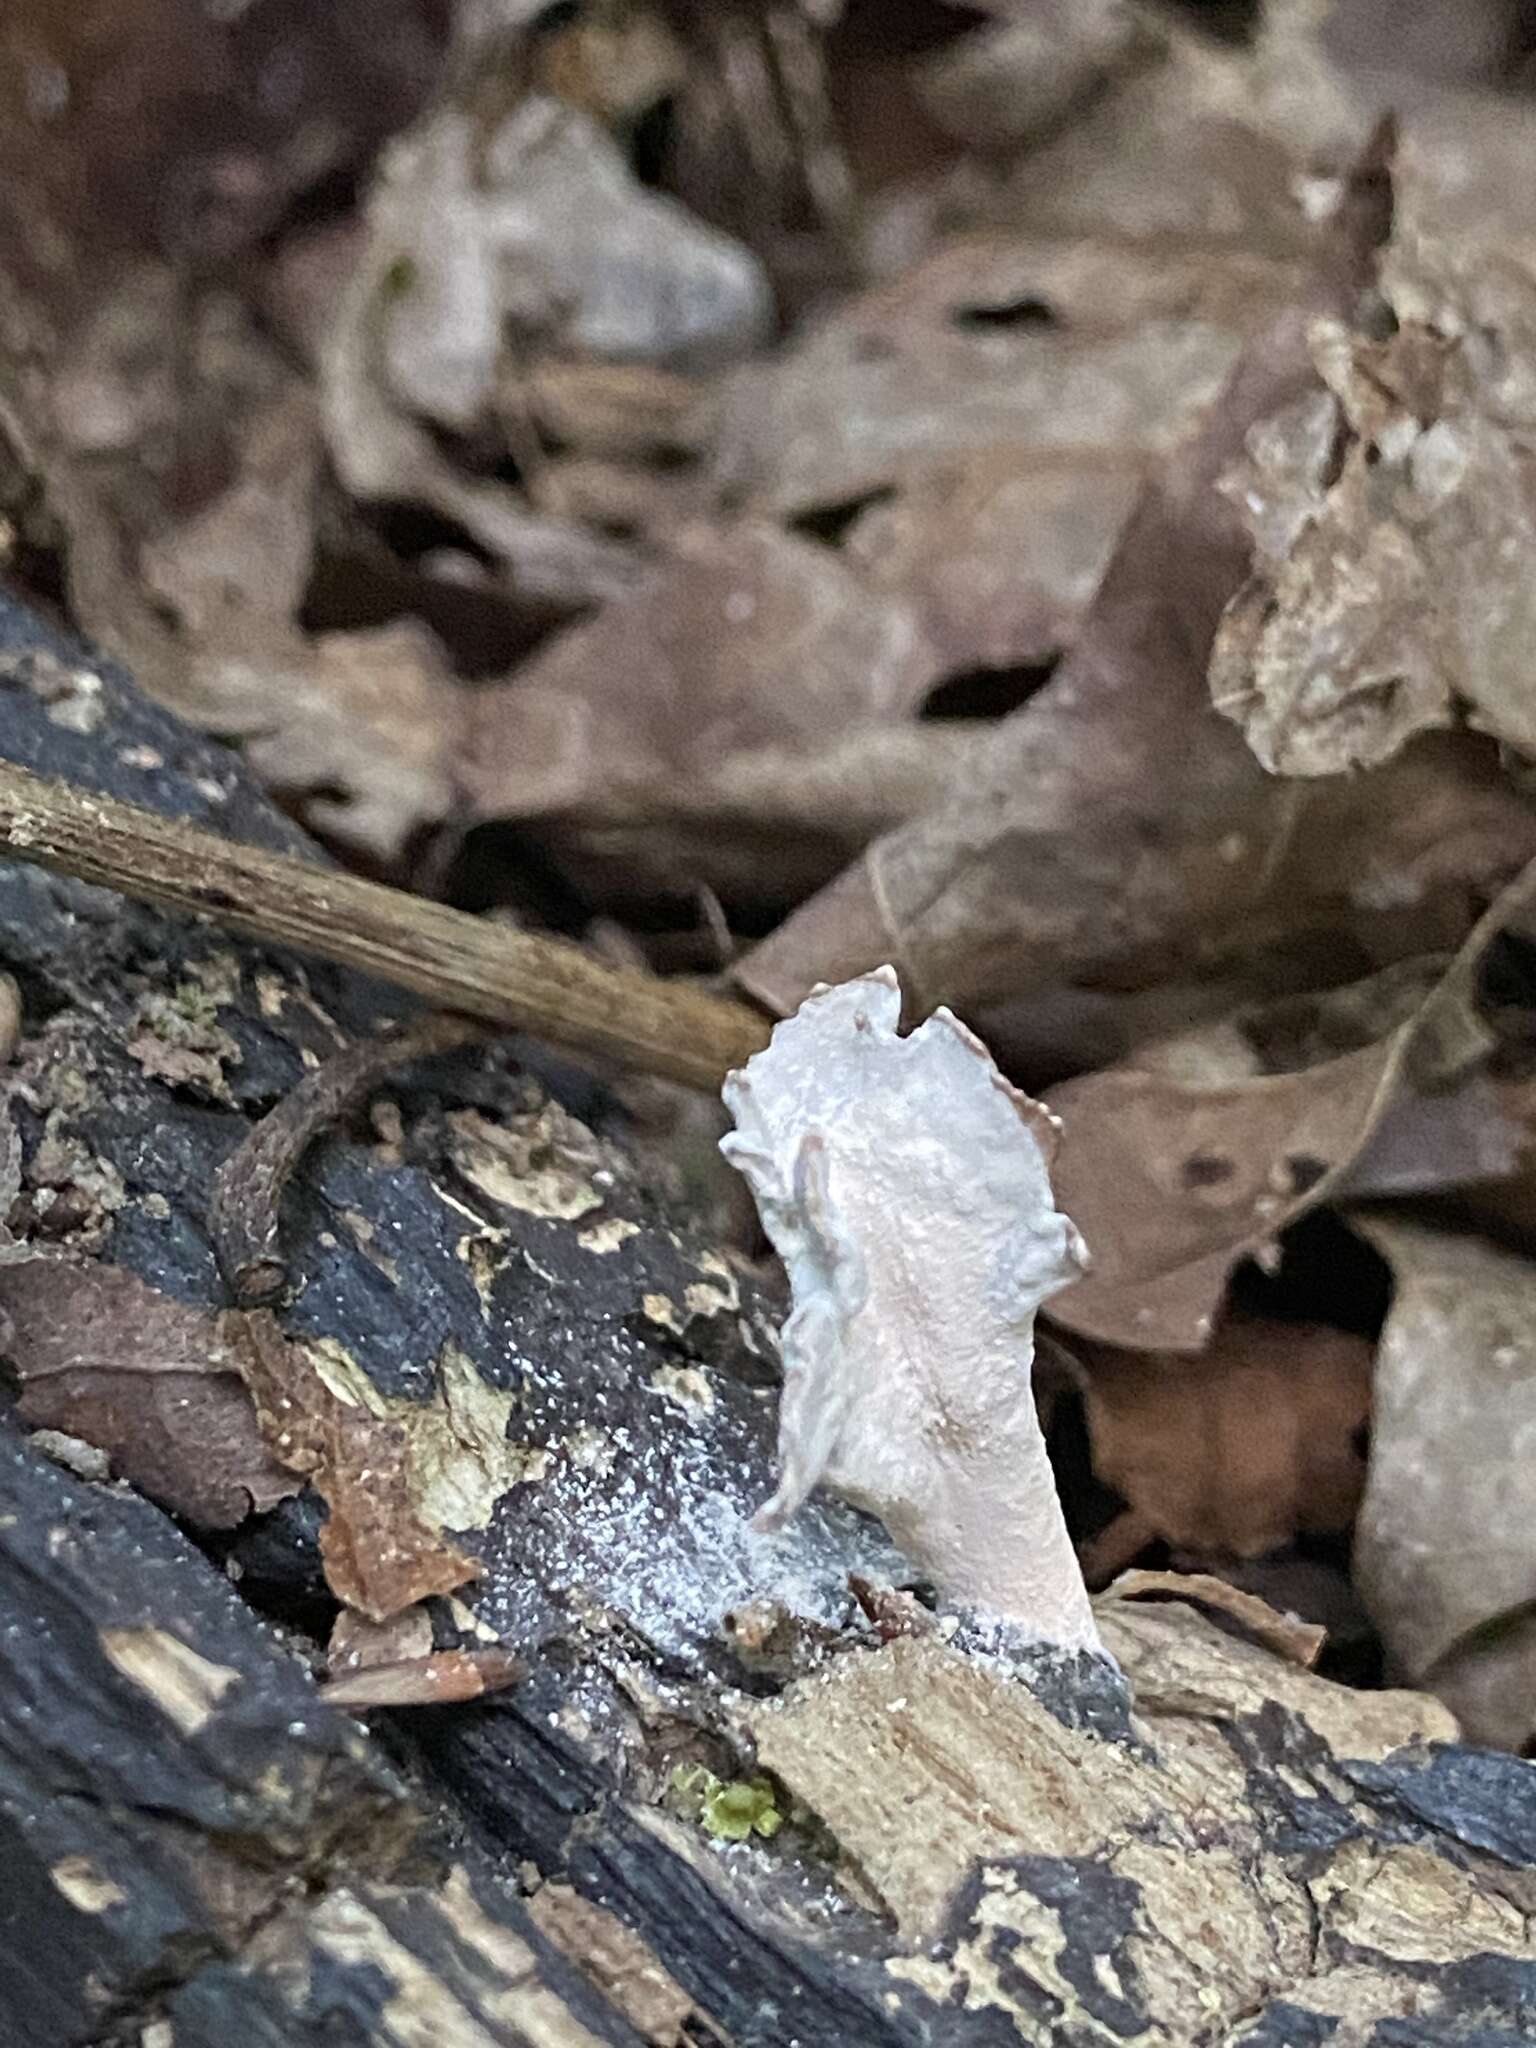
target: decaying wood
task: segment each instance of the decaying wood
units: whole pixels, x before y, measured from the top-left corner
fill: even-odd
[[[8,765],[0,767],[0,843],[14,855],[152,903],[208,917],[230,932],[315,953],[487,1022],[524,1030],[618,1064],[709,1090],[767,1041],[767,1024],[748,1006],[604,965],[569,943],[500,926],[356,876],[231,842],[187,824]]]
[[[0,2000],[15,2048],[523,2048],[648,2042],[674,2048],[1029,2048],[1129,2042],[1148,2048],[1487,2043],[1529,2037],[1536,2022],[1536,1771],[1459,1745],[1445,1709],[1417,1695],[1346,1691],[1175,1604],[1106,1603],[1099,1624],[1136,1695],[1103,1659],[1024,1654],[955,1614],[916,1637],[864,1619],[904,1569],[874,1526],[815,1497],[782,1537],[754,1537],[750,1516],[771,1485],[774,1406],[768,1309],[749,1277],[662,1209],[624,1148],[618,1107],[581,1075],[489,1043],[398,1069],[271,1175],[286,1293],[267,1310],[294,1367],[387,1419],[403,1448],[388,1476],[481,1564],[476,1582],[428,1601],[433,1656],[526,1677],[469,1703],[382,1710],[370,1735],[324,1702],[311,1675],[334,1610],[321,1569],[322,1504],[311,1489],[195,1546],[148,1500],[60,1475],[14,1437],[0,1445]],[[140,1287],[215,1316],[228,1305],[209,1209],[216,1174],[307,1073],[403,1013],[391,991],[17,862],[0,864],[0,954],[26,999],[12,1107],[25,1154],[15,1224],[58,1260],[129,1272]],[[43,774],[188,817],[300,860],[304,846],[226,755],[188,736],[107,667],[95,733],[64,729],[25,683],[28,646],[84,658],[0,601],[0,754]],[[154,1030],[171,1014],[200,1032],[193,1059],[170,1060]]]
[[[360,1728],[319,1701],[310,1675],[167,1520],[141,1499],[80,1485],[9,1435],[0,1444],[0,1679],[1,1994],[6,2042],[25,2048],[92,2042],[172,2041],[181,2044],[439,2040],[445,2043],[540,2042],[554,2048],[634,2042],[635,2034],[536,1934],[515,1892],[435,1851],[421,1809]]]

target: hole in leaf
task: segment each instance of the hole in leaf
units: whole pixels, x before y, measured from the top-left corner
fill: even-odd
[[[528,25],[530,35],[537,38],[557,34],[575,25],[583,13],[582,0],[550,0],[550,4],[543,7],[535,13]]]
[[[799,515],[790,522],[792,530],[807,538],[835,547],[841,544],[853,524],[868,509],[892,499],[896,494],[893,486],[883,486],[846,499],[813,508]]]
[[[1256,37],[1264,9],[1262,0],[1165,0],[1166,11],[1185,20],[1215,40],[1235,46],[1250,45]]]
[[[1298,1195],[1305,1193],[1322,1179],[1328,1170],[1326,1163],[1312,1156],[1298,1154],[1287,1156],[1285,1163],[1290,1178],[1292,1195]]]
[[[994,668],[982,667],[957,672],[934,685],[926,695],[919,715],[926,720],[991,720],[1003,718],[1027,703],[1048,681],[1055,665],[1055,657],[1043,663]]]
[[[375,557],[366,543],[319,546],[298,618],[306,633],[372,629],[399,619],[417,618],[430,627],[442,643],[456,672],[467,677],[499,676],[532,651],[546,633],[570,615],[551,606],[511,599],[502,587],[459,582],[434,574],[429,563],[422,573],[413,565]]]
[[[592,914],[589,902],[564,876],[550,853],[521,828],[494,821],[470,827],[464,834],[443,878],[442,898],[452,906],[478,915],[507,905],[565,937],[582,933]]]
[[[348,220],[355,214],[359,200],[359,178],[357,165],[350,162],[328,170],[297,194],[284,213],[280,233],[274,232],[267,242],[268,249],[275,248],[282,238],[303,230]]]
[[[969,306],[957,309],[952,316],[955,325],[967,330],[982,331],[994,329],[1039,328],[1059,325],[1057,314],[1047,301],[1035,295],[1027,294],[1012,300],[992,305]]]
[[[495,558],[464,526],[420,505],[405,501],[384,501],[367,508],[367,522],[395,554],[410,562],[441,548],[464,553],[488,568],[495,566]]]
[[[1479,1007],[1489,1013],[1536,1010],[1536,939],[1507,927],[1494,937],[1485,950],[1478,970],[1476,992]]]
[[[1234,1162],[1228,1157],[1206,1154],[1194,1154],[1183,1162],[1180,1172],[1181,1183],[1188,1189],[1193,1190],[1217,1186],[1231,1179],[1235,1169]]]
[[[959,4],[957,0],[847,0],[832,32],[830,45],[834,61],[846,62],[874,56],[884,63],[931,54],[991,20],[989,8]]]
[[[60,622],[70,619],[66,555],[64,550],[23,538],[12,550],[0,578],[0,588],[8,589],[37,604]]]
[[[628,155],[632,172],[639,183],[652,189],[663,187],[672,156],[676,127],[676,102],[668,95],[647,108],[634,123],[629,136]]]
[[[1095,1475],[1084,1400],[1080,1392],[1075,1390],[1059,1395],[1052,1406],[1046,1441],[1068,1525],[1080,1540],[1108,1525],[1125,1506],[1124,1498]]]

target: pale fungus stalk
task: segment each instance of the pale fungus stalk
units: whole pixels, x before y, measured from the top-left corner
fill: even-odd
[[[790,1518],[818,1482],[880,1517],[907,1555],[948,1596],[1072,1650],[1101,1647],[1032,1399],[1033,1325],[1038,1306],[1082,1272],[1087,1254],[1075,1226],[1054,1207],[1048,1169],[1057,1131],[1047,1112],[1005,1081],[980,1041],[945,1009],[905,1037],[898,1030],[902,997],[891,968],[815,992],[723,1089],[736,1126],[721,1147],[751,1184],[765,1228],[788,1268],[793,1306],[784,1327],[779,1486],[758,1520],[771,1530]]]

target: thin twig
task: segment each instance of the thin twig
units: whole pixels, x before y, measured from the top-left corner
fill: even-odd
[[[140,900],[207,917],[221,927],[264,942],[295,947],[417,993],[445,1009],[532,1034],[616,1064],[711,1091],[767,1041],[768,1023],[749,1006],[676,983],[602,965],[570,942],[516,931],[327,867],[225,840],[212,832],[0,763],[0,851]]]
[[[484,1038],[485,1027],[463,1016],[437,1010],[393,1033],[364,1038],[336,1052],[303,1076],[282,1100],[260,1120],[214,1174],[208,1217],[216,1258],[234,1306],[242,1308],[269,1306],[279,1297],[286,1282],[286,1266],[280,1252],[280,1205],[284,1187],[311,1141],[366,1093],[404,1065]]]

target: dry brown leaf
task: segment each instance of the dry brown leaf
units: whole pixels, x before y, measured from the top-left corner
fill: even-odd
[[[889,285],[851,301],[781,354],[733,372],[724,385],[714,467],[718,482],[758,511],[799,515],[841,508],[933,467],[1005,444],[1040,455],[1069,453],[1130,464],[1175,445],[1221,389],[1245,333],[1285,303],[1297,281],[1294,269],[1255,257],[995,234],[968,238],[943,247]]]
[[[1307,0],[1274,0],[1253,18],[1253,36],[1226,43],[1164,19],[1153,50],[1148,37],[1087,112],[1016,163],[1004,191],[987,196],[992,210],[1029,223],[1049,223],[1069,232],[1112,233],[1155,243],[1161,237],[1218,246],[1229,243],[1283,257],[1304,252],[1317,201],[1312,186],[1318,170],[1341,170],[1365,139],[1370,119],[1316,41],[1319,10]]]
[[[191,516],[147,542],[139,555],[145,595],[157,608],[157,644],[128,650],[173,707],[202,728],[241,738],[261,779],[291,798],[313,828],[377,861],[394,860],[418,828],[436,822],[450,806],[449,769],[461,716],[459,691],[436,639],[418,622],[406,619],[368,631],[307,636],[298,625],[313,556],[313,493],[319,457],[312,406],[306,397],[290,394],[253,419],[240,444],[231,487]]]
[[[1382,959],[1424,949],[1424,929],[1465,931],[1468,891],[1506,875],[1536,847],[1536,821],[1476,743],[1442,736],[1399,757],[1377,778],[1290,785],[1266,776],[1208,703],[1204,657],[1223,606],[1245,571],[1247,548],[1234,514],[1213,489],[1253,420],[1312,387],[1305,335],[1310,315],[1349,298],[1337,252],[1307,299],[1254,346],[1201,436],[1172,460],[1133,515],[1077,642],[1046,688],[988,734],[986,757],[946,803],[874,843],[861,861],[798,911],[735,971],[773,1009],[791,1008],[817,979],[841,980],[893,958],[917,1005],[1047,999],[1064,981],[1139,988],[1299,934],[1373,944]],[[1384,195],[1367,167],[1346,208],[1358,247],[1380,229]]]
[[[1473,1739],[1521,1749],[1536,1729],[1536,1265],[1487,1241],[1383,1215],[1351,1219],[1391,1265],[1396,1289],[1377,1357],[1369,1476],[1356,1535],[1355,1579],[1394,1662],[1409,1679],[1447,1700]]]
[[[912,85],[920,104],[934,121],[968,149],[992,153],[1042,139],[1105,92],[1110,80],[1147,54],[1152,41],[1144,21],[1117,0],[1050,0],[1025,10],[995,8],[1000,17],[911,65]]]
[[[167,510],[145,450],[130,443],[152,423],[130,420],[112,431],[131,435],[109,468],[57,447],[46,463],[51,498],[71,540],[71,588],[77,614],[159,699],[202,729],[243,740],[262,778],[286,795],[312,827],[374,861],[393,862],[418,829],[438,821],[452,800],[448,774],[461,716],[459,691],[440,646],[427,628],[407,618],[371,630],[310,636],[298,624],[313,563],[315,488],[320,454],[312,400],[289,381],[230,401],[238,420],[228,434],[229,481],[183,515]],[[59,426],[71,385],[61,375],[48,402]]]
[[[1086,1411],[1096,1476],[1120,1493],[1158,1536],[1178,1548],[1213,1555],[1257,1556],[1278,1548],[1299,1532],[1329,1533],[1348,1527],[1358,1503],[1365,1467],[1358,1435],[1369,1416],[1372,1347],[1368,1340],[1319,1326],[1234,1319],[1222,1326],[1200,1359],[1137,1355],[1089,1345],[1076,1350],[1086,1387]]]
[[[1091,451],[1049,455],[1002,446],[910,477],[892,501],[874,504],[848,531],[843,553],[862,568],[875,588],[901,594],[914,603],[930,637],[947,664],[958,669],[1002,669],[1050,660],[1071,644],[1141,487],[1146,465],[1134,457]]]
[[[1521,93],[1459,90],[1480,71],[1492,82],[1507,81],[1509,17],[1502,0],[1471,0],[1450,13],[1436,0],[1381,0],[1374,23],[1361,22],[1378,0],[1267,0],[1240,36],[1212,36],[1185,10],[1142,12],[1133,48],[1086,104],[1010,165],[1006,181],[951,180],[946,215],[1004,221],[1034,231],[1188,240],[1281,254],[1303,251],[1310,226],[1376,118],[1395,109],[1405,122],[1400,181],[1412,215],[1444,240],[1470,251],[1531,252],[1531,224],[1524,198],[1536,161],[1536,112]],[[1096,7],[1072,5],[1062,37],[1090,34]],[[1027,107],[1029,85],[1020,80],[1017,102]],[[1501,42],[1498,62],[1489,64],[1490,45]],[[1030,8],[1032,22],[1054,10]]]
[[[1095,1261],[1086,1278],[1056,1304],[1053,1319],[1084,1335],[1148,1350],[1202,1348],[1211,1335],[1229,1274],[1240,1259],[1271,1243],[1295,1217],[1328,1195],[1331,1184],[1352,1165],[1382,1117],[1396,1081],[1398,1039],[1389,1039],[1319,1067],[1222,1086],[1203,1086],[1134,1067],[1094,1074],[1051,1091],[1065,1130],[1058,1176],[1064,1202],[1081,1222]]]
[[[909,602],[870,588],[830,551],[761,524],[716,533],[700,528],[681,542],[677,560],[653,586],[555,639],[509,680],[475,694],[458,772],[477,816],[542,820],[569,863],[581,861],[614,892],[687,891],[698,882],[782,904],[796,886],[812,886],[866,833],[947,783],[958,749],[947,731],[910,731],[890,768],[876,746],[862,764],[867,794],[845,773],[850,755],[910,720],[942,667]]]
[[[295,732],[286,788],[297,797],[339,784],[356,805],[357,844],[372,857],[391,857],[410,828],[440,815],[448,792],[420,767],[433,728],[453,725],[440,657],[425,642],[311,646],[296,623],[312,567],[312,503],[319,453],[315,403],[229,282],[239,256],[272,232],[297,193],[356,169],[381,138],[422,105],[443,50],[413,0],[373,0],[343,21],[296,15],[255,39],[227,33],[190,0],[123,6],[82,31],[74,16],[27,1],[7,12],[0,91],[9,109],[0,150],[15,207],[0,230],[8,318],[0,354],[0,410],[40,489],[65,553],[74,616],[152,692],[201,726],[229,734]],[[352,655],[385,671],[379,686],[361,690]],[[413,717],[409,745],[383,698]],[[281,74],[280,112],[267,87]]]
[[[1280,774],[1321,775],[1383,761],[1416,732],[1460,717],[1529,753],[1536,749],[1536,704],[1529,687],[1527,650],[1536,621],[1526,563],[1536,542],[1536,486],[1528,446],[1536,393],[1519,389],[1507,371],[1536,330],[1536,283],[1505,267],[1501,305],[1474,313],[1443,279],[1435,252],[1410,235],[1388,264],[1384,283],[1395,329],[1385,341],[1329,323],[1314,334],[1314,353],[1329,389],[1253,430],[1244,459],[1225,482],[1255,538],[1255,573],[1231,604],[1215,639],[1210,674],[1213,701],[1242,728],[1264,766]],[[1413,318],[1415,302],[1434,317]]]
[[[244,670],[250,704],[261,694],[278,708],[260,719],[249,711],[244,726],[244,751],[265,786],[289,798],[311,830],[369,860],[395,863],[419,831],[443,818],[452,803],[451,760],[464,713],[463,696],[432,632],[408,618],[369,630],[323,634],[295,649],[291,667],[275,656]],[[243,665],[229,659],[219,664],[219,686],[228,690]],[[212,697],[198,722],[220,727],[218,696]]]
[[[707,441],[706,381],[652,364],[542,359],[516,378],[500,399],[503,407],[516,405],[539,432],[565,448],[612,460],[667,460],[700,455]]]
[[[370,206],[370,227],[393,283],[372,310],[383,378],[401,409],[462,432],[479,424],[488,411],[509,336],[549,354],[601,360],[681,365],[736,356],[765,339],[771,307],[761,269],[746,250],[633,179],[618,143],[593,119],[553,98],[534,95],[487,125],[482,110],[450,105],[438,108],[385,152]]]
[[[50,0],[8,0],[0,27],[0,172],[11,203],[0,226],[0,263],[31,285],[43,284],[55,304],[92,296],[126,251],[162,248],[207,264],[223,264],[272,230],[287,203],[331,176],[341,176],[420,105],[442,57],[441,33],[415,0],[372,0],[341,11],[296,9],[264,24],[261,35],[231,33],[232,17],[210,12],[199,0],[115,0],[111,8],[59,8]]]
[[[1086,1336],[1141,1349],[1199,1350],[1210,1336],[1229,1275],[1242,1257],[1260,1253],[1302,1212],[1346,1190],[1356,1196],[1476,1183],[1494,1167],[1512,1172],[1523,1155],[1522,1132],[1486,1071],[1495,1036],[1478,1011],[1475,983],[1488,948],[1505,929],[1522,925],[1536,890],[1536,865],[1531,865],[1501,894],[1427,995],[1418,997],[1419,969],[1369,983],[1358,1014],[1407,1017],[1382,1035],[1321,1063],[1227,1080],[1232,1049],[1214,1057],[1209,1041],[1186,1048],[1184,1064],[1165,1046],[1162,1058],[1069,1081],[1050,1095],[1065,1132],[1055,1177],[1064,1205],[1078,1219],[1095,1257],[1090,1272],[1053,1305],[1052,1319]],[[1335,1004],[1334,1028],[1348,1029],[1351,991]]]
[[[1451,14],[1436,0],[1336,0],[1322,25],[1328,51],[1344,69],[1379,74],[1385,65],[1393,74],[1470,84],[1484,80],[1495,83],[1504,77],[1507,65],[1510,14],[1504,0],[1464,0]]]
[[[5,1349],[22,1386],[17,1412],[30,1424],[66,1432],[108,1453],[115,1471],[153,1499],[203,1528],[226,1528],[296,1492],[299,1484],[267,1448],[220,1316],[159,1293],[126,1269],[33,1256],[0,1264],[0,1308],[11,1326]]]
[[[229,1311],[224,1325],[273,1455],[289,1470],[309,1480],[327,1504],[328,1516],[319,1539],[327,1583],[338,1598],[380,1623],[432,1594],[447,1593],[479,1574],[479,1563],[441,1534],[442,1521],[429,1522],[408,1461],[406,1430],[367,1405],[355,1380],[343,1380],[340,1393],[323,1377],[314,1358],[285,1337],[270,1310]]]

